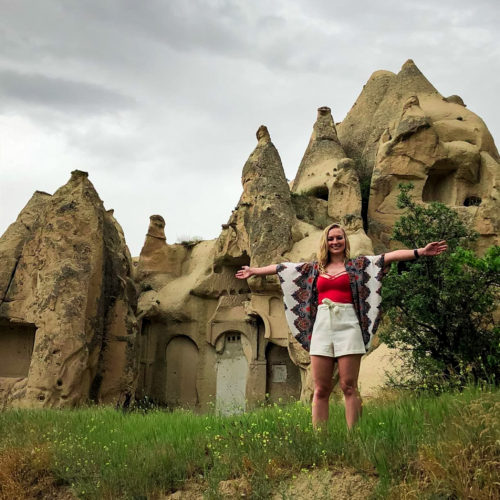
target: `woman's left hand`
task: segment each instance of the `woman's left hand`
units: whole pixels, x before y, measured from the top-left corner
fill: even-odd
[[[422,252],[421,255],[424,256],[435,256],[440,254],[448,249],[447,245],[445,240],[437,242],[432,242],[428,244],[424,247]]]

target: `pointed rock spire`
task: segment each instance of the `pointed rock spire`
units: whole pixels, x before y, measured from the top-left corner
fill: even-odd
[[[234,262],[239,262],[246,257],[250,257],[251,266],[261,266],[282,260],[282,254],[290,249],[293,243],[291,228],[295,216],[291,202],[290,192],[279,154],[272,142],[266,126],[260,126],[256,133],[258,142],[256,147],[243,167],[242,178],[243,192],[240,201],[223,230],[219,238],[217,255],[227,261],[228,257]]]
[[[313,132],[310,140],[310,144],[325,140],[333,141],[340,144],[330,108],[326,106],[323,106],[318,109],[317,119],[313,127]]]
[[[439,94],[435,87],[433,86],[416,65],[412,59],[408,59],[403,65],[394,82],[395,86],[402,90],[405,95],[404,95],[403,99],[407,99],[408,93],[413,94],[423,93],[434,94]]]
[[[160,215],[151,215],[150,221],[144,245],[141,251],[137,268],[137,273],[136,277],[137,281],[142,281],[148,276],[153,274],[158,275],[169,275],[171,278],[180,275],[182,262],[186,255],[186,250],[183,246],[177,245],[168,245],[166,241],[165,230],[165,219]],[[165,276],[157,276],[154,282],[166,283]],[[152,286],[152,282],[148,282],[148,286]]]
[[[167,259],[167,247],[165,233],[165,219],[160,215],[151,215],[150,221],[144,244],[140,254],[137,271],[137,279],[140,281],[147,275],[152,272],[162,272],[162,267],[164,267]]]
[[[394,123],[398,121],[405,103],[411,96],[436,95],[441,97],[435,88],[420,71],[413,61],[410,59],[405,62],[397,75],[386,71],[378,71],[371,76],[355,103],[344,120],[338,127],[339,138],[348,155],[355,160],[362,159],[364,165],[369,174],[372,172],[379,140],[385,130],[389,129],[390,133]]]
[[[318,109],[317,119],[313,127],[313,131],[307,148],[301,162],[291,190],[296,193],[308,193],[317,194],[324,199],[327,199],[328,186],[331,182],[331,175],[339,160],[346,157],[345,153],[338,139],[334,121],[329,107],[323,106]]]
[[[282,254],[290,249],[293,243],[292,239],[291,228],[294,217],[289,188],[279,154],[272,142],[266,126],[260,126],[257,132],[258,144],[245,164],[242,176],[242,182],[244,190],[240,204],[247,204],[247,214],[244,220],[244,225],[248,236],[251,265],[259,266],[275,262],[281,258]]]
[[[269,132],[266,126],[262,125],[258,128],[258,129],[256,133],[257,140],[259,145],[263,145],[268,143],[272,141],[271,140]]]
[[[164,230],[165,226],[165,222],[164,218],[160,215],[150,215],[150,222],[147,233],[146,238],[146,242],[148,237],[154,238],[158,240],[166,241],[165,231]]]
[[[350,231],[362,231],[361,196],[358,176],[356,172],[354,162],[347,157],[338,139],[335,124],[329,107],[323,106],[318,109],[318,114],[308,146],[302,160],[292,189],[294,193],[305,194],[309,196],[294,198],[298,218],[306,219],[305,214],[313,212],[319,216],[309,221],[315,225],[319,224],[323,227],[332,222],[342,223]]]

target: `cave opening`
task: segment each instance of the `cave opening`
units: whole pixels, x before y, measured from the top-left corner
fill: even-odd
[[[432,170],[429,174],[423,189],[422,196],[422,200],[425,202],[432,202],[434,201],[443,203],[449,205],[455,205],[454,195],[455,179],[456,170]]]
[[[328,187],[324,186],[318,186],[320,187],[316,187],[312,192],[312,195],[316,198],[321,199],[325,201],[328,201],[329,192]]]
[[[480,206],[482,200],[480,197],[476,196],[468,196],[464,201],[463,205],[467,207],[470,206]]]
[[[35,324],[25,323],[20,323],[2,322],[0,325],[0,377],[11,377],[20,378],[28,376],[29,369],[34,347],[36,328]]]

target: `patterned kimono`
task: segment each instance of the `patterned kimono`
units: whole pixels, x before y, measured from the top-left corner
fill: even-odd
[[[309,350],[312,332],[316,316],[318,303],[317,280],[319,273],[319,266],[317,262],[308,263],[284,263],[278,264],[276,269],[283,292],[286,318],[291,332],[304,349]],[[384,254],[376,256],[360,256],[346,262],[346,268],[349,278],[353,300],[353,304],[360,326],[365,346],[368,351],[371,341],[379,325],[381,310],[381,282],[384,275]]]

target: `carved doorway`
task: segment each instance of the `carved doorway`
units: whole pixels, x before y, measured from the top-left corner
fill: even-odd
[[[34,346],[36,328],[34,324],[0,322],[0,377],[5,377],[22,378],[28,376],[29,369]]]
[[[141,399],[147,397],[151,397],[154,364],[156,355],[156,339],[153,326],[149,321],[144,320],[142,325],[141,334],[139,340],[139,348],[140,352],[139,365],[139,377],[137,387],[136,398]]]
[[[222,415],[229,415],[244,412],[246,407],[246,391],[248,367],[248,362],[244,353],[241,340],[241,333],[237,332],[224,333],[224,350],[217,356],[216,369],[216,410]]]
[[[168,344],[166,348],[166,378],[165,401],[168,406],[175,407],[194,408],[198,403],[198,396],[196,384],[199,351],[195,343],[188,336],[175,336]]]
[[[266,350],[267,369],[266,370],[266,392],[271,403],[285,403],[291,401],[300,399],[301,389],[301,380],[299,367],[294,364],[290,358],[287,348],[279,346],[273,343],[269,343]]]

